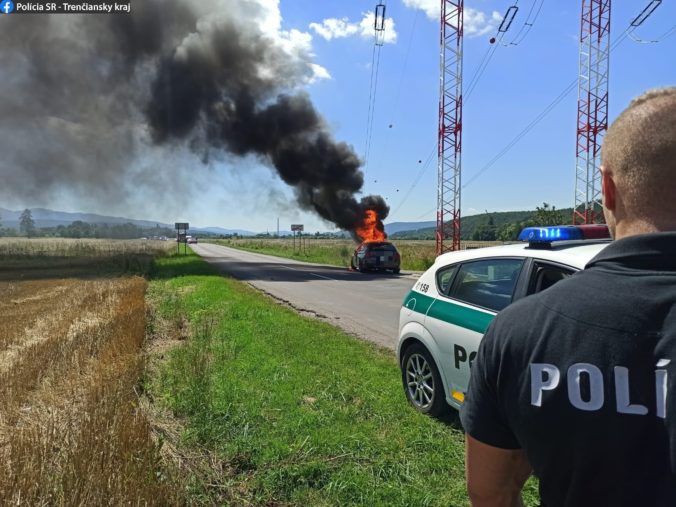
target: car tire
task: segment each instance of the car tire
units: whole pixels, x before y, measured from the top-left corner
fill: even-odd
[[[399,274],[400,272],[400,268],[395,268],[397,269],[393,269],[393,273],[395,274]]]
[[[415,343],[406,349],[401,363],[402,381],[405,394],[410,404],[419,412],[434,417],[440,417],[450,409],[445,400],[443,384],[437,367],[428,350],[421,343]]]
[[[365,273],[369,270],[362,264],[359,264],[358,269],[361,273]]]

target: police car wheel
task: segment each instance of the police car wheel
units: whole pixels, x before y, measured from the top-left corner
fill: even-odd
[[[402,377],[403,386],[408,400],[415,409],[422,413],[436,417],[441,415],[448,409],[443,394],[441,378],[434,362],[426,348],[420,344],[414,344],[406,350],[403,358]]]

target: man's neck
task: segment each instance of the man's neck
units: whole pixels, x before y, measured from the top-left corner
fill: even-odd
[[[621,221],[616,224],[615,233],[615,239],[621,239],[626,237],[644,234],[662,232],[676,231],[676,224],[672,221],[662,223],[658,221],[650,221],[642,219],[637,219],[630,221]]]

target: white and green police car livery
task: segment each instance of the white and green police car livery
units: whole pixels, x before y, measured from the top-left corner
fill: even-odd
[[[518,238],[529,242],[524,243],[447,253],[438,257],[433,265],[417,281],[405,298],[400,312],[399,337],[397,356],[401,368],[403,387],[409,401],[418,411],[438,416],[447,409],[447,405],[460,409],[469,381],[471,366],[484,333],[496,314],[513,301],[541,291],[581,269],[608,244],[608,231],[606,226],[588,225],[584,226],[566,226],[524,229]]]

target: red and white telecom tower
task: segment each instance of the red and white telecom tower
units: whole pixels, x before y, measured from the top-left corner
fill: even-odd
[[[461,160],[462,118],[462,76],[463,20],[464,0],[441,0],[440,102],[439,108],[438,148],[437,226],[436,231],[436,252],[438,256],[448,250],[460,250]]]
[[[573,213],[573,223],[593,224],[604,221],[602,209],[600,169],[600,151],[602,140],[608,126],[608,93],[609,69],[611,0],[582,0],[579,65],[576,165],[575,202]]]

